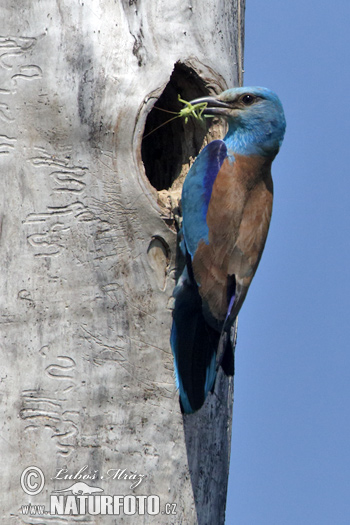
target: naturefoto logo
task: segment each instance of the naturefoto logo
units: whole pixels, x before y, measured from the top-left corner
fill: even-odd
[[[125,480],[132,481],[130,488],[135,488],[141,483],[145,476],[134,472],[129,472],[125,469],[110,469],[104,474],[98,475],[98,470],[88,474],[88,466],[86,465],[76,473],[69,473],[67,468],[59,469],[55,476],[51,480],[60,479],[66,481],[77,480],[62,489],[53,489],[49,497],[49,506],[30,503],[21,506],[22,515],[40,516],[47,515],[53,516],[82,515],[154,515],[161,514],[172,515],[176,514],[176,503],[166,503],[161,507],[160,497],[156,495],[105,495],[102,487],[90,484],[92,480]],[[21,486],[26,495],[37,496],[42,492],[45,485],[45,478],[41,469],[35,466],[30,466],[23,471],[21,477]],[[83,478],[90,482],[81,481]]]
[[[65,489],[54,491],[57,493],[59,493],[71,491],[73,495],[89,495],[100,492],[103,492],[103,489],[98,487],[94,487],[90,486],[83,482],[77,482],[72,485],[72,486]]]

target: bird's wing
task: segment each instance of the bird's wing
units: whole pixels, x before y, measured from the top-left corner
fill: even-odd
[[[187,176],[183,186],[182,199],[183,223],[182,227],[186,250],[186,266],[176,286],[173,294],[175,299],[171,337],[171,345],[174,356],[175,370],[183,410],[188,413],[198,410],[204,402],[215,381],[216,371],[216,351],[220,337],[222,322],[220,326],[210,312],[204,312],[206,306],[199,293],[198,282],[192,271],[192,260],[195,255],[199,242],[208,243],[208,236],[209,232],[206,218],[213,185],[217,175],[227,155],[227,149],[225,143],[219,139],[207,145],[197,158]]]
[[[207,244],[209,231],[206,219],[208,207],[212,192],[213,185],[219,171],[227,155],[227,149],[225,143],[221,140],[215,140],[208,144],[199,155],[190,170],[184,182],[182,194],[183,231],[186,248],[193,259],[199,243],[202,241]]]
[[[270,221],[272,205],[272,181],[269,168],[261,168],[259,172],[262,177],[252,183],[249,173],[257,173],[258,158],[243,158],[237,155],[235,161],[225,158],[214,180],[206,214],[206,223],[208,230],[207,241],[202,238],[198,243],[192,259],[193,272],[204,304],[216,319],[224,321],[229,313],[231,323],[239,310],[255,272],[263,250]]]
[[[227,314],[229,304],[234,302],[235,290],[235,275],[229,273],[229,263],[238,236],[240,224],[247,196],[244,187],[241,182],[237,171],[236,162],[233,158],[228,158],[226,149],[226,155],[216,173],[211,185],[210,192],[206,206],[202,211],[202,216],[198,215],[197,223],[200,222],[203,232],[205,223],[206,235],[197,236],[195,245],[192,249],[192,263],[194,277],[199,287],[199,292],[203,301],[203,308],[208,310],[214,318],[223,322]],[[192,207],[197,204],[192,202]]]

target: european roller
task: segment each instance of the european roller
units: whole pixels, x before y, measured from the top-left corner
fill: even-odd
[[[182,229],[186,266],[174,290],[175,301],[171,337],[171,344],[174,357],[176,378],[182,409],[185,413],[192,413],[202,406],[209,392],[213,390],[217,370],[220,364],[227,375],[233,375],[234,360],[232,343],[230,336],[231,328],[243,303],[263,252],[271,218],[273,195],[273,183],[271,175],[271,165],[279,150],[283,140],[286,124],[282,105],[277,95],[268,89],[260,87],[240,87],[226,90],[217,96],[209,96],[191,101],[191,104],[208,103],[203,114],[223,117],[228,122],[228,131],[224,139],[211,141],[197,157],[184,182],[181,199],[183,219]]]

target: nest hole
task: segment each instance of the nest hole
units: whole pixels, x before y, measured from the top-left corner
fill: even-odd
[[[155,103],[147,118],[142,141],[141,153],[146,175],[154,188],[159,191],[170,189],[183,171],[187,172],[191,161],[199,152],[211,122],[207,121],[199,122],[191,118],[186,125],[183,118],[170,119],[175,116],[171,112],[178,113],[184,105],[178,100],[178,95],[187,102],[196,98],[208,95],[209,91],[205,83],[194,70],[182,63],[177,63],[169,81],[160,97]]]

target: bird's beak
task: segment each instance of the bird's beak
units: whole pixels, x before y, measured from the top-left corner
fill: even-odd
[[[207,96],[189,101],[193,105],[203,103],[207,103],[207,107],[204,109],[203,114],[208,115],[222,116],[226,115],[226,109],[233,109],[229,104],[218,99],[214,96]]]

